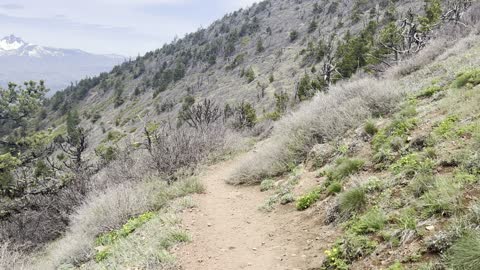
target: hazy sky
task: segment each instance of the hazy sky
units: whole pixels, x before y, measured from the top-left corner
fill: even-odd
[[[29,42],[42,45],[64,48],[76,48],[96,53],[114,53],[131,56],[135,56],[160,47],[166,42],[170,41],[176,36],[183,37],[185,33],[194,31],[201,26],[206,27],[215,20],[221,18],[224,14],[249,5],[258,1],[254,0],[237,0],[233,1],[217,0],[0,0],[0,36],[14,34]]]

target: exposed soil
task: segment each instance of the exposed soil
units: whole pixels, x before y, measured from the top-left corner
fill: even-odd
[[[333,228],[327,227],[322,227],[321,216],[314,209],[306,212],[297,212],[292,205],[279,207],[272,213],[261,212],[259,208],[267,198],[267,194],[260,192],[258,187],[232,186],[225,183],[225,179],[236,161],[229,161],[211,167],[200,177],[206,187],[206,193],[194,196],[199,207],[183,213],[183,224],[192,237],[192,242],[180,247],[175,254],[182,268],[187,270],[206,269],[210,270],[221,269],[318,269],[323,258],[323,250],[331,244],[326,239],[332,238]]]

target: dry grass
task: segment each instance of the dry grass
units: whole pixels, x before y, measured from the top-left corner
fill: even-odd
[[[196,179],[191,178],[186,180],[179,181],[174,184],[169,186],[163,181],[156,179],[149,180],[135,184],[125,184],[114,187],[103,192],[93,193],[71,218],[71,226],[63,238],[52,244],[48,249],[45,256],[38,259],[39,263],[33,268],[40,269],[49,269],[57,267],[61,265],[79,265],[91,259],[94,254],[94,240],[99,234],[110,231],[119,227],[132,217],[146,212],[159,209],[166,205],[171,199],[184,196],[191,193],[204,191],[202,187]]]
[[[18,252],[16,248],[7,242],[3,243],[0,243],[0,269],[16,270],[20,270],[27,269],[26,266],[28,262],[27,258],[22,254]]]
[[[255,151],[248,154],[239,162],[237,167],[227,181],[232,184],[255,183],[266,177],[282,174],[294,165],[303,161],[311,147],[316,143],[323,143],[329,141],[364,122],[370,117],[388,114],[396,105],[404,93],[401,88],[396,86],[395,82],[390,80],[379,81],[375,79],[362,79],[355,81],[343,83],[333,86],[328,94],[319,94],[311,101],[305,104],[297,111],[281,120],[275,128],[271,137]]]
[[[168,208],[161,211],[153,217],[154,218],[127,237],[119,239],[108,248],[109,257],[99,262],[91,261],[80,268],[83,269],[172,269],[178,269],[173,256],[169,253],[168,249],[177,243],[188,241],[189,237],[187,233],[180,228],[181,219],[175,214],[183,209],[192,207],[192,202],[186,197],[174,201]]]

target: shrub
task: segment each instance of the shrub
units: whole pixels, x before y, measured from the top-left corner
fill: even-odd
[[[477,269],[480,264],[480,234],[477,232],[473,232],[471,231],[457,241],[448,251],[446,258],[447,265],[452,269],[456,269],[471,270]]]
[[[417,98],[426,98],[430,97],[439,92],[443,91],[444,89],[443,87],[436,85],[432,85],[422,90],[417,96]]]
[[[272,179],[266,179],[262,181],[260,185],[260,189],[263,193],[263,191],[267,191],[274,187],[275,181]]]
[[[5,243],[0,243],[0,269],[13,269],[18,270],[29,269],[25,266],[28,264],[28,260],[13,246],[7,242],[3,242]]]
[[[349,234],[347,234],[344,238],[337,242],[331,250],[326,250],[325,253],[327,256],[322,266],[326,269],[349,269],[348,264],[352,263],[352,262],[370,254],[376,249],[377,243],[364,236],[360,236]]]
[[[266,177],[278,175],[287,171],[290,164],[298,164],[303,161],[312,147],[319,143],[327,143],[351,129],[356,128],[363,119],[388,113],[396,104],[402,94],[402,90],[398,91],[395,84],[368,79],[347,83],[340,83],[332,86],[328,93],[318,93],[312,100],[305,103],[296,111],[283,118],[276,124],[271,137],[255,151],[244,156],[237,164],[227,181],[233,183],[257,182]]]
[[[318,200],[320,199],[321,189],[316,189],[297,199],[296,208],[301,211],[306,209],[308,208]]]
[[[384,189],[385,185],[385,183],[381,180],[376,177],[373,177],[369,179],[367,183],[363,185],[364,189],[368,192],[372,192],[381,191]]]
[[[197,104],[184,104],[178,116],[179,120],[183,123],[187,123],[191,127],[197,129],[204,129],[211,125],[215,123],[222,117],[222,113],[220,107],[212,100],[205,98],[203,101]]]
[[[412,153],[401,158],[391,166],[391,170],[397,175],[401,175],[408,178],[412,178],[418,174],[427,174],[432,172],[434,165],[432,160],[424,157],[418,153]]]
[[[438,124],[434,130],[433,132],[437,135],[441,137],[448,137],[453,131],[457,122],[459,121],[459,118],[456,116],[451,115],[453,116],[449,116]]]
[[[339,204],[339,208],[342,214],[353,214],[357,212],[364,207],[367,201],[366,195],[364,189],[360,187],[356,187],[349,190],[345,192],[340,195]]]
[[[460,191],[461,188],[459,184],[455,183],[447,178],[441,178],[436,180],[432,189],[431,189],[422,196],[421,204],[426,214],[430,215],[437,214],[445,215],[450,216],[457,209]]]
[[[299,35],[298,31],[294,30],[290,32],[289,35],[290,42],[293,42],[298,39]]]
[[[364,164],[364,160],[357,159],[339,158],[336,162],[336,166],[330,170],[329,169],[326,173],[329,182],[334,181],[340,181],[349,176],[357,172],[362,168]]]
[[[454,87],[459,88],[466,86],[471,87],[475,86],[479,84],[480,84],[480,69],[473,69],[475,70],[471,70],[457,74],[456,78],[452,84]]]
[[[409,188],[414,195],[415,197],[419,197],[432,188],[435,182],[435,178],[432,174],[428,173],[423,173],[416,175],[409,184]]]
[[[98,246],[102,246],[103,248],[99,250],[95,256],[95,261],[98,262],[103,260],[107,258],[109,254],[109,250],[108,246],[112,245],[117,241],[128,236],[134,231],[154,217],[154,213],[150,212],[147,212],[137,217],[129,219],[126,224],[123,225],[120,229],[116,230],[106,233],[102,234],[96,238],[95,243]]]
[[[417,225],[417,221],[415,217],[416,213],[414,209],[410,208],[402,212],[395,220],[396,224],[399,226],[401,230],[416,230]]]
[[[110,131],[108,132],[106,138],[101,142],[110,142],[115,143],[119,142],[122,138],[126,136],[126,135],[119,131],[117,131],[113,130],[115,131]]]
[[[166,124],[155,131],[151,133],[146,131],[146,147],[151,157],[148,161],[149,166],[165,177],[168,181],[172,181],[176,180],[175,173],[181,171],[188,171],[193,169],[208,157],[213,151],[223,147],[224,129],[222,126],[212,125],[207,129],[175,128],[170,125]]]
[[[252,128],[256,123],[257,121],[257,117],[255,109],[252,104],[251,104],[247,102],[243,102],[234,107],[234,118],[233,127],[236,129]]]
[[[378,132],[378,128],[376,126],[372,121],[369,121],[365,124],[364,129],[365,133],[371,136],[373,136]]]
[[[351,225],[351,230],[355,233],[359,234],[372,233],[380,230],[384,227],[386,220],[385,214],[380,210],[376,208],[373,208],[360,217]]]
[[[100,144],[99,146],[95,148],[95,154],[100,158],[102,162],[107,163],[112,161],[116,158],[118,150],[116,147],[112,146],[107,146],[104,144]]]
[[[250,83],[255,80],[255,72],[253,68],[251,67],[249,67],[245,72],[244,74],[247,79],[247,82]]]
[[[402,264],[401,263],[397,261],[398,262],[396,262],[390,266],[389,266],[387,270],[404,270],[404,268]]]
[[[167,203],[176,198],[185,196],[193,192],[202,192],[202,187],[195,178],[189,178],[169,185],[157,179],[153,179],[143,182],[134,184],[130,183],[115,186],[103,191],[99,191],[93,192],[71,218],[71,225],[63,237],[53,244],[45,261],[51,262],[55,266],[62,264],[73,264],[82,263],[90,259],[94,254],[93,250],[96,237],[110,231],[116,230],[124,224],[133,216],[137,216],[149,211],[154,211],[165,207]],[[57,267],[38,267],[35,269],[53,269]],[[105,253],[98,256],[110,256]]]
[[[342,190],[342,186],[340,182],[332,182],[327,188],[327,194],[332,195],[338,193],[340,193]]]

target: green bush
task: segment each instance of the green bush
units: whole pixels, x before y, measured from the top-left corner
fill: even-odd
[[[115,131],[110,131],[108,132],[106,138],[101,142],[109,142],[117,143],[121,139],[126,136],[126,135],[119,131],[117,131],[113,130]]]
[[[399,216],[395,218],[395,223],[399,226],[401,230],[416,230],[417,226],[416,213],[414,209],[412,208],[408,208],[402,212]]]
[[[363,167],[365,161],[358,159],[340,158],[336,160],[336,163],[335,167],[327,171],[326,174],[327,178],[329,182],[340,181],[349,176],[357,172]]]
[[[103,248],[99,249],[95,256],[95,261],[98,262],[102,261],[110,255],[110,251],[109,247],[121,238],[125,238],[133,232],[138,228],[149,221],[156,215],[152,212],[147,212],[137,217],[129,219],[126,224],[123,225],[122,228],[98,236],[94,244]]]
[[[275,183],[276,182],[272,179],[266,179],[262,181],[260,185],[260,189],[262,192],[267,191],[273,188]]]
[[[332,182],[327,188],[327,193],[328,195],[332,195],[338,193],[340,193],[342,190],[342,184],[339,182]]]
[[[245,74],[244,74],[247,79],[247,82],[250,83],[255,80],[255,72],[253,68],[251,67],[249,67],[245,72]]]
[[[349,234],[347,234],[341,240],[336,243],[332,249],[325,251],[326,259],[324,260],[322,269],[330,269],[345,270],[349,269],[348,264],[352,263],[352,262],[370,254],[374,251],[377,245],[376,241],[371,241],[368,237]]]
[[[430,97],[439,92],[443,91],[445,89],[442,87],[437,85],[434,85],[427,87],[420,92],[417,96],[417,98],[426,98]]]
[[[417,175],[410,181],[409,186],[409,188],[414,195],[415,197],[419,197],[429,190],[431,189],[435,182],[435,179],[432,173],[421,173]]]
[[[298,31],[294,30],[293,32],[292,30],[289,34],[290,43],[291,42],[293,42],[298,39],[299,35]]]
[[[385,185],[385,183],[381,180],[376,177],[371,177],[367,183],[363,185],[364,189],[368,192],[376,192],[381,191],[384,189]]]
[[[352,224],[350,229],[355,233],[359,234],[372,233],[380,230],[384,228],[386,220],[385,214],[380,210],[376,208],[373,208],[360,217]]]
[[[475,70],[471,70],[457,74],[456,78],[453,83],[453,87],[460,88],[465,86],[472,87],[477,85],[480,84],[480,69],[473,69]]]
[[[408,178],[412,178],[416,175],[421,174],[427,174],[432,172],[434,165],[433,161],[431,159],[427,158],[422,155],[418,153],[412,153],[401,158],[391,166],[391,170],[392,170],[394,174],[404,176]]]
[[[96,244],[100,246],[101,245],[110,245],[116,241],[117,239],[126,237],[138,228],[153,218],[155,214],[152,212],[147,212],[137,217],[129,219],[126,224],[123,225],[122,228],[100,235],[96,240]]]
[[[321,189],[317,188],[318,189],[315,189],[297,199],[296,208],[300,211],[304,210],[308,208],[318,200],[320,199]]]
[[[475,270],[479,268],[480,262],[480,233],[471,231],[468,232],[453,245],[449,250],[446,257],[446,262],[450,269]]]
[[[441,121],[436,127],[433,132],[437,135],[441,137],[450,137],[450,136],[453,132],[455,128],[456,123],[460,120],[457,116],[451,115],[453,116],[448,116],[445,120]]]
[[[106,162],[109,162],[114,160],[117,156],[118,150],[116,147],[112,146],[106,146],[106,145],[102,143],[97,147],[95,149],[95,154],[102,160]]]
[[[364,189],[360,187],[356,187],[349,190],[345,192],[340,195],[339,204],[339,208],[342,214],[352,214],[357,212],[365,206],[367,201],[366,194]]]
[[[454,213],[458,206],[459,201],[459,197],[461,189],[460,185],[447,178],[440,178],[435,181],[434,186],[423,195],[421,203],[424,210],[427,215],[431,215],[438,214],[450,216]]]
[[[396,156],[395,153],[402,149],[406,143],[408,135],[417,125],[417,119],[412,116],[416,116],[416,109],[412,106],[408,106],[399,113],[391,124],[377,132],[373,138],[371,143],[374,151],[374,161],[378,164],[389,164],[394,161]]]
[[[387,270],[404,270],[404,268],[401,263],[397,261],[398,262],[396,262],[390,266]]]
[[[365,133],[371,136],[373,136],[378,132],[378,128],[376,126],[372,121],[369,121],[365,124],[364,129]]]

